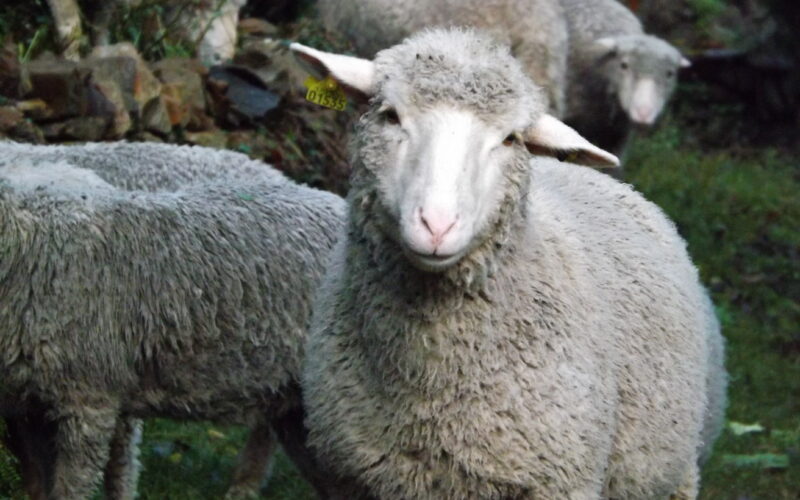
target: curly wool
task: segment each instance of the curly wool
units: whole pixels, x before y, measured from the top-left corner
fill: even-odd
[[[219,419],[228,423],[252,423],[278,417],[300,405],[296,385],[300,368],[311,299],[344,219],[344,202],[336,195],[297,185],[265,165],[240,154],[206,149],[147,144],[104,144],[81,146],[41,147],[0,143],[0,284],[0,375],[3,381],[0,409],[3,415],[18,414],[28,408],[46,408],[48,418],[59,422],[59,434],[69,441],[69,455],[78,457],[71,469],[57,471],[55,494],[67,498],[87,497],[108,452],[108,444],[117,416]],[[61,175],[50,182],[26,182],[24,171],[35,174],[39,168]]]
[[[724,406],[725,373],[722,364],[722,339],[711,305],[674,226],[657,207],[626,186],[588,169],[540,158],[530,160],[522,147],[502,172],[504,183],[495,218],[477,234],[472,252],[442,275],[420,271],[403,255],[384,199],[392,185],[383,178],[387,148],[376,111],[386,88],[416,81],[414,73],[395,72],[389,61],[408,61],[434,37],[442,54],[460,53],[462,32],[448,44],[440,32],[423,34],[376,56],[377,81],[386,80],[360,125],[353,143],[353,172],[347,238],[339,242],[314,308],[303,378],[309,441],[322,460],[341,475],[357,479],[366,494],[381,498],[571,498],[575,499],[695,497],[698,489],[698,459],[718,431]],[[489,50],[481,54],[481,65],[490,66],[517,90],[503,98],[485,96],[489,108],[518,110],[529,102],[515,101],[533,86],[518,78],[508,55]],[[473,66],[465,64],[461,78],[469,80]],[[480,115],[483,110],[462,102],[465,109]],[[531,120],[544,110],[534,107]]]
[[[410,35],[425,28],[448,26],[468,26],[488,30],[499,41],[512,48],[515,56],[535,82],[545,88],[552,112],[559,117],[563,112],[566,81],[568,42],[566,22],[560,2],[553,0],[494,0],[490,1],[468,0],[407,1],[401,2],[390,0],[319,0],[318,5],[321,19],[328,30],[342,33],[352,44],[361,57],[372,57],[381,50],[397,44]]]

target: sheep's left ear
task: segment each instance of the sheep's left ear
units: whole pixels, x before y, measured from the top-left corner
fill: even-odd
[[[372,61],[355,57],[323,52],[298,43],[291,43],[289,47],[293,54],[310,73],[320,79],[330,76],[340,84],[349,94],[366,99],[374,94],[374,65]]]
[[[687,68],[691,66],[692,64],[690,60],[685,57],[681,57],[681,62],[680,60],[679,66],[682,68]]]
[[[550,115],[544,113],[537,123],[527,129],[523,133],[523,138],[526,146],[532,154],[555,157],[561,161],[567,161],[578,164],[601,168],[619,167],[619,159],[614,155],[593,145],[572,128]]]

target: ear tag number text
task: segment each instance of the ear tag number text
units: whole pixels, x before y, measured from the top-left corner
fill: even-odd
[[[347,102],[346,95],[336,81],[329,76],[321,80],[309,76],[304,83],[307,88],[306,99],[309,101],[325,107],[341,111],[345,109]]]

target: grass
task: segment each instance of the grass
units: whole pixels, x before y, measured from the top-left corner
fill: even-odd
[[[139,498],[143,500],[159,500],[167,498],[171,500],[221,499],[229,483],[233,467],[246,436],[246,430],[238,427],[226,428],[205,423],[186,423],[155,419],[146,423],[141,457],[144,468],[140,481]],[[276,459],[268,485],[262,498],[270,500],[310,500],[315,498],[312,490],[299,476],[296,469],[281,452]]]

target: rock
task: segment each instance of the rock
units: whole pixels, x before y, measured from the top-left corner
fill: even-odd
[[[13,106],[0,106],[0,132],[6,133],[16,127],[19,123],[25,119],[23,113]]]
[[[252,71],[244,67],[229,65],[212,67],[209,74],[209,83],[214,86],[211,94],[215,101],[214,111],[216,116],[222,123],[235,128],[261,121],[267,118],[268,113],[277,107],[280,101],[280,96],[269,90],[262,80]]]
[[[45,137],[49,141],[61,141],[65,140],[84,141],[99,141],[107,137],[110,121],[108,117],[100,116],[80,116],[60,122],[42,125],[41,129]]]
[[[93,75],[98,79],[113,81],[119,86],[125,99],[128,111],[135,118],[141,118],[146,107],[159,105],[161,93],[161,84],[159,80],[150,70],[146,63],[140,56],[132,44],[127,42],[103,47],[96,47],[89,58],[82,63],[92,68]]]
[[[159,96],[159,98],[151,101],[145,105],[142,115],[142,126],[143,130],[155,133],[164,136],[168,135],[172,130],[173,123],[171,122],[166,105],[166,100],[163,96]]]
[[[152,66],[153,72],[162,83],[162,96],[164,100],[167,114],[172,125],[179,126],[191,131],[207,130],[213,127],[213,119],[208,116],[206,102],[205,89],[205,81],[208,71],[199,61],[191,59],[172,58],[159,61]]]
[[[44,136],[40,128],[27,119],[24,119],[6,133],[8,137],[16,141],[37,144],[44,144],[45,140]]]
[[[17,99],[24,93],[30,90],[28,82],[26,89],[26,84],[20,63],[18,61],[16,48],[13,43],[9,42],[0,47],[0,95],[13,99]]]
[[[257,37],[261,38],[268,37],[274,37],[279,34],[279,29],[274,25],[262,19],[253,17],[249,18],[241,19],[238,25],[238,29],[242,36]]]
[[[57,41],[63,55],[66,59],[77,60],[80,58],[80,42],[82,37],[81,16],[81,11],[76,0],[49,0],[47,3],[54,21],[53,23],[55,28]]]
[[[130,135],[127,139],[132,142],[156,142],[161,143],[165,142],[165,139],[161,137],[146,131],[142,131]]]
[[[18,105],[14,105],[0,106],[0,136],[7,137],[17,141],[36,143],[44,143],[44,137],[40,129],[33,124],[25,115],[23,109]]]
[[[50,112],[48,119],[56,120],[78,116],[86,112],[86,90],[91,77],[91,70],[72,61],[60,60],[39,59],[25,65],[25,70],[28,76],[31,88],[25,97],[39,99],[45,102]]]
[[[97,61],[89,60],[78,62],[44,58],[27,64],[25,68],[31,83],[31,90],[28,94],[29,111],[34,119],[65,123],[49,123],[45,128],[45,136],[55,138],[60,137],[61,131],[66,130],[70,138],[79,140],[120,139],[133,125],[127,108],[133,100],[126,98],[124,86],[120,84],[120,76],[125,74],[124,69],[116,74],[107,62],[100,63],[96,66]],[[95,119],[89,121],[94,127],[85,127],[80,120],[66,123],[65,120],[90,117]],[[98,137],[96,124],[101,122],[105,125],[101,129],[109,135]],[[38,100],[43,102],[47,105],[35,104]]]
[[[259,78],[265,86],[282,95],[289,93],[292,89],[292,82],[288,75],[288,70],[285,65],[285,57],[275,50],[274,44],[266,43],[262,40],[252,40],[244,44],[234,59],[234,65],[246,68]]]
[[[186,141],[192,144],[220,149],[225,149],[227,144],[227,134],[223,131],[219,129],[213,129],[213,130],[198,132],[187,132],[183,135]]]
[[[15,108],[26,115],[25,116],[37,121],[48,119],[52,114],[52,112],[45,102],[41,99],[31,99],[17,102]]]
[[[93,132],[85,138],[76,136],[76,140],[120,139],[133,127],[131,117],[126,108],[125,96],[122,89],[112,80],[104,80],[94,75],[87,86],[86,99],[86,109],[82,117],[91,118],[101,118],[107,126],[105,131],[106,135],[96,139],[88,138],[94,137]],[[78,131],[85,131],[83,127],[79,127]]]

